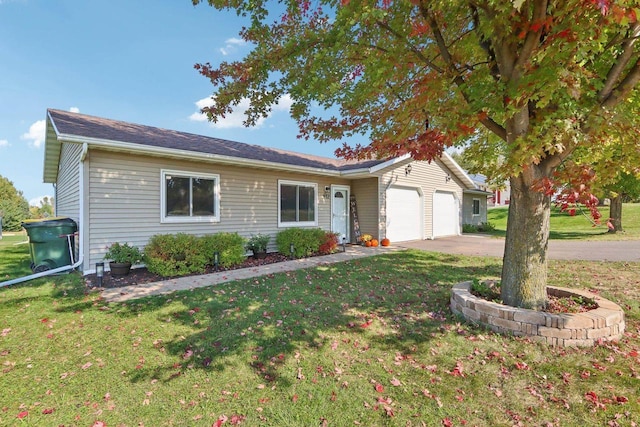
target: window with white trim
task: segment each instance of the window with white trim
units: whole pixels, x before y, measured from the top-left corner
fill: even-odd
[[[475,216],[480,215],[480,200],[478,199],[473,199],[472,212],[473,215]]]
[[[317,226],[317,213],[318,207],[317,196],[317,184],[312,183],[278,180],[279,196],[278,218],[280,227],[293,226]]]
[[[169,170],[161,170],[161,222],[216,222],[220,221],[219,210],[219,189],[220,177],[216,174],[194,173],[190,172]]]

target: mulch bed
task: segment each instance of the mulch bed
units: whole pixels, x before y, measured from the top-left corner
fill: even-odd
[[[148,271],[146,267],[133,269],[127,276],[112,276],[109,272],[105,272],[103,279],[102,288],[115,288],[133,285],[138,285],[170,279],[172,277],[164,277]],[[224,268],[220,267],[217,272],[246,268],[251,268],[264,265],[286,261],[290,258],[278,253],[268,253],[264,259],[255,259],[252,257],[247,257],[243,263],[230,268]],[[92,288],[98,288],[98,281],[95,273],[84,277],[87,287]],[[214,273],[217,271],[211,266],[208,266],[204,272],[191,274],[193,276]]]

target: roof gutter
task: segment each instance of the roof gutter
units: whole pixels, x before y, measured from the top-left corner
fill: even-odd
[[[92,147],[102,148],[111,151],[123,151],[165,156],[169,155],[179,158],[190,160],[197,160],[215,162],[226,164],[238,165],[239,164],[261,168],[275,169],[304,172],[312,172],[319,175],[334,176],[340,176],[341,172],[337,170],[299,166],[260,160],[247,159],[238,157],[201,153],[187,150],[169,149],[150,146],[146,146],[118,141],[87,137],[81,137],[73,135],[59,134],[57,139],[61,142],[89,144]]]

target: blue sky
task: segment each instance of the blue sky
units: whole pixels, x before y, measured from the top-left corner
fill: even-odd
[[[192,67],[199,62],[218,63],[242,58],[250,48],[237,37],[244,22],[233,13],[220,12],[204,4],[194,7],[189,0],[0,0],[0,175],[9,178],[30,202],[54,192],[51,184],[42,183],[44,143],[44,124],[47,108],[77,111],[86,114],[318,155],[332,156],[339,143],[325,144],[297,139],[297,125],[289,118],[286,99],[255,129],[242,128],[242,115],[232,116],[213,126],[198,114],[199,107],[212,95],[213,86]]]

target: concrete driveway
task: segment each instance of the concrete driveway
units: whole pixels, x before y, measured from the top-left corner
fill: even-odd
[[[563,260],[617,261],[640,262],[640,240],[602,241],[582,241],[560,240],[549,240],[548,259]],[[422,250],[466,255],[503,257],[504,247],[504,239],[480,235],[467,234],[460,236],[443,237],[432,240],[405,242],[395,244],[395,246]]]

